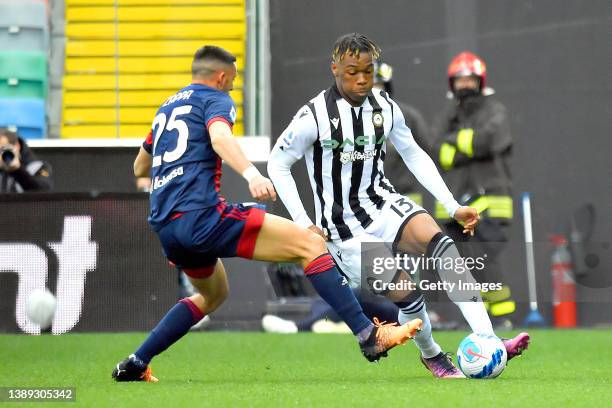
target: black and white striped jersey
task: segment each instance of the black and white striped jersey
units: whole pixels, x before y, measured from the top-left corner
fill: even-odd
[[[403,156],[415,154],[421,162],[424,154],[428,163],[427,170],[435,169],[435,165],[416,143],[397,104],[391,100],[384,91],[373,89],[360,107],[353,107],[342,97],[335,85],[319,94],[299,110],[291,123],[278,139],[271,155],[268,168],[270,176],[279,194],[295,221],[305,226],[311,223],[301,205],[301,209],[292,211],[300,197],[293,194],[283,194],[284,182],[274,161],[281,161],[284,152],[296,160],[305,158],[315,204],[316,224],[329,234],[332,240],[347,240],[359,234],[372,223],[373,219],[395,190],[384,175],[384,160],[387,140],[391,142]],[[453,212],[456,203],[436,170],[437,180],[433,183],[438,191],[431,193],[442,198]]]

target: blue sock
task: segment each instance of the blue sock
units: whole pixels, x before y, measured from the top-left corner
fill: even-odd
[[[362,309],[349,286],[347,282],[343,284],[344,279],[337,269],[331,255],[327,254],[323,254],[311,262],[304,270],[306,275],[317,292],[332,308],[350,328],[355,335],[356,335],[373,325],[364,314]]]
[[[147,338],[135,353],[136,357],[148,365],[152,358],[165,350],[185,335],[193,325],[204,317],[202,313],[189,298],[185,298],[172,307],[164,317],[151,332]]]

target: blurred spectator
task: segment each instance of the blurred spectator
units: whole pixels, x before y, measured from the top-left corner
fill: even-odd
[[[375,64],[374,87],[384,90],[397,104],[402,112],[407,125],[411,130],[415,140],[424,151],[428,151],[430,140],[428,126],[423,116],[416,108],[396,99],[394,93],[392,78],[393,78],[393,67],[382,61],[377,61]],[[419,205],[423,205],[422,195],[419,191],[420,185],[412,174],[408,171],[404,162],[391,143],[387,143],[384,163],[386,176],[397,190],[398,193],[408,196]]]
[[[431,155],[436,160],[448,187],[461,204],[474,207],[480,212],[481,220],[473,237],[462,233],[463,227],[455,221],[438,205],[436,209],[436,218],[445,225],[448,235],[457,242],[467,242],[463,253],[467,256],[487,256],[483,274],[473,270],[474,277],[480,282],[505,282],[499,256],[507,240],[507,228],[512,219],[512,209],[510,159],[513,142],[508,123],[506,108],[492,96],[494,90],[485,87],[487,71],[483,60],[470,52],[462,52],[453,59],[448,68],[448,81],[452,99],[445,111],[436,118],[433,129],[433,147]],[[506,317],[515,311],[515,303],[511,298],[510,288],[505,284],[501,291],[487,293],[483,295],[493,322],[506,327],[510,325]]]
[[[0,129],[0,193],[17,193],[37,191],[46,191],[50,190],[52,186],[51,179],[51,167],[45,162],[37,159],[27,144],[24,139],[20,138],[16,133],[6,129]]]

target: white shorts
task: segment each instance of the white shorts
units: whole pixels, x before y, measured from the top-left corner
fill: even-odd
[[[386,256],[392,256],[395,244],[399,241],[399,234],[410,219],[417,214],[426,213],[424,209],[408,198],[399,194],[391,194],[383,206],[373,217],[373,222],[366,228],[364,232],[346,241],[337,240],[332,242],[328,242],[327,246],[342,273],[347,277],[352,287],[360,287],[362,274],[361,269],[361,244],[365,242],[384,243],[388,244]],[[387,281],[391,281],[396,271],[393,271],[393,276],[389,275],[384,277]]]

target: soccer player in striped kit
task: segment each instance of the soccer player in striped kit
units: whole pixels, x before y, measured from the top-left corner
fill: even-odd
[[[234,55],[216,46],[204,46],[195,53],[192,65],[192,83],[168,98],[159,109],[153,121],[151,132],[143,144],[134,163],[134,172],[137,177],[152,176],[150,224],[158,236],[167,258],[187,274],[197,293],[181,300],[173,306],[134,353],[115,366],[111,376],[118,381],[158,381],[151,371],[150,361],[185,335],[193,325],[220,306],[226,298],[229,290],[224,266],[220,258],[233,257],[276,262],[294,262],[300,264],[319,295],[326,300],[351,329],[357,338],[364,356],[371,362],[387,355],[387,351],[413,337],[422,324],[417,320],[400,326],[370,321],[364,314],[351,289],[345,284],[321,237],[286,219],[266,213],[263,205],[228,203],[220,193],[222,160],[244,177],[255,200],[276,199],[273,185],[245,156],[231,131],[236,117],[236,109],[230,95],[237,72]]]
[[[460,255],[452,239],[443,233],[433,219],[423,208],[396,192],[384,175],[385,141],[391,141],[414,176],[442,203],[449,214],[464,226],[464,233],[472,234],[480,217],[474,208],[459,205],[446,186],[429,156],[416,144],[399,107],[384,91],[373,89],[374,62],[379,57],[380,48],[364,35],[353,33],[339,37],[333,48],[331,68],[335,84],[321,92],[300,109],[276,143],[268,163],[268,172],[278,194],[296,223],[317,233],[328,240],[327,245],[339,268],[354,285],[361,285],[362,242],[392,243],[392,251],[424,255],[429,258],[445,258],[460,260]],[[421,360],[434,376],[442,378],[464,377],[433,339],[422,292],[405,289],[385,294],[400,307],[399,322],[406,322],[417,318],[423,320],[423,329],[414,340],[421,351]],[[479,292],[448,293],[474,332],[493,334],[493,329]],[[312,221],[305,211],[290,171],[292,164],[305,157],[315,204],[316,222]],[[510,358],[520,354],[528,345],[529,337],[525,332],[512,339],[504,340]],[[451,267],[440,264],[437,271],[443,281],[457,281],[460,274]],[[388,281],[399,282],[409,279],[407,272],[391,268],[381,277]],[[469,272],[460,276],[465,281],[475,281]]]

